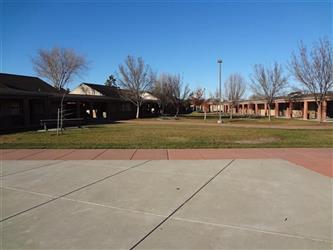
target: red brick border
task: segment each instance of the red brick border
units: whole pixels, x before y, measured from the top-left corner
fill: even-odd
[[[0,159],[3,160],[194,160],[217,159],[272,159],[274,158],[286,160],[314,171],[327,176],[333,177],[333,148],[319,148],[313,149],[303,148],[290,148],[264,149],[256,148],[254,149],[136,149],[49,149],[34,149],[0,150]]]

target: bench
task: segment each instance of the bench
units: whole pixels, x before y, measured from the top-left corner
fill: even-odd
[[[82,124],[83,118],[71,118],[69,119],[64,119],[63,122],[63,126],[68,125],[74,125],[80,128]],[[41,125],[44,129],[46,131],[48,130],[48,126],[52,125],[56,126],[58,121],[57,119],[44,119],[40,120],[40,122]]]

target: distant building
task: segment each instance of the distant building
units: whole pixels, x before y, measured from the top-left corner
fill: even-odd
[[[317,106],[314,98],[312,94],[291,93],[290,95],[276,98],[271,109],[271,116],[278,117],[293,118],[297,118],[306,120],[311,119],[316,119],[319,117],[317,113]],[[249,115],[264,116],[268,116],[268,108],[267,103],[265,100],[258,98],[259,99],[245,100],[241,100],[234,106],[232,111],[234,114]],[[326,97],[322,105],[321,110],[322,117],[323,121],[333,118],[333,92],[330,92]],[[214,101],[210,101],[208,104],[210,112],[216,112],[220,110],[225,113],[230,113],[231,104],[225,100],[220,107],[218,102]]]
[[[114,117],[118,119],[125,118],[123,115],[129,115],[126,113],[130,112],[132,119],[132,116],[136,110],[136,107],[129,101],[125,99],[126,90],[120,89],[115,87],[97,84],[89,83],[82,83],[73,89],[70,93],[71,95],[88,96],[102,97],[117,100],[121,100],[121,102],[117,104],[113,103],[109,105],[108,110],[104,107],[98,106],[92,109],[86,109],[86,113],[92,115],[93,118],[96,118],[98,112],[101,113],[104,118],[106,118],[108,113],[110,117]],[[159,107],[158,102],[159,102],[158,98],[147,92],[142,94],[143,104],[140,109],[140,117],[154,116],[159,114]]]
[[[62,98],[65,93],[64,104],[66,118],[83,118],[85,123],[94,123],[107,122],[122,119],[129,119],[135,117],[135,106],[122,98],[117,89],[101,85],[84,83],[78,86],[87,86],[87,93],[79,92],[78,87],[74,89],[74,93],[66,93],[64,90],[60,91],[37,77],[0,73],[0,130],[5,131],[9,130],[30,129],[40,128],[40,121],[44,119],[56,119]],[[158,115],[158,101],[149,95],[144,97],[146,100],[141,108],[141,117]]]
[[[101,96],[106,96],[114,98],[121,98],[126,95],[125,90],[121,89],[111,86],[102,85],[98,84],[86,83],[81,83],[80,85],[76,87],[71,91],[70,90],[70,94],[88,95]],[[150,101],[154,102],[158,102],[160,100],[149,92],[145,92],[141,95],[145,103]]]
[[[30,128],[40,124],[40,120],[50,116],[55,112],[57,112],[58,98],[61,94],[59,91],[48,84],[44,81],[36,77],[8,74],[0,73],[0,130],[24,128]],[[54,112],[53,105],[57,105]]]

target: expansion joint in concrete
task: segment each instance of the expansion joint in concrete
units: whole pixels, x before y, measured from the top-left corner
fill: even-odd
[[[91,159],[93,160],[97,159],[100,155],[104,154],[107,150],[106,148],[105,150],[104,150],[100,153],[98,154],[94,157]]]
[[[0,177],[3,177],[17,174],[33,170],[41,168],[50,166],[58,164],[62,162],[63,161],[56,160],[56,161],[43,165],[36,167],[34,167],[20,171],[15,172],[3,175],[0,175]]]
[[[132,250],[133,250],[147,238],[156,230],[172,217],[172,216],[186,204],[203,189],[212,181],[222,172],[230,166],[235,160],[233,159],[226,165],[214,175],[198,189],[196,191],[171,213],[156,226],[142,238],[134,245],[129,249]]]
[[[151,160],[146,160],[148,161],[145,161],[130,167],[115,173],[107,176],[103,178],[97,180],[86,185],[80,187],[71,191],[61,195],[49,200],[32,207],[17,213],[3,219],[0,222],[3,222],[10,219],[39,207],[43,206],[57,200],[67,196],[71,194],[98,183],[106,180],[115,176],[123,173],[128,171],[132,169],[143,165],[150,161]]]
[[[42,150],[29,154],[22,157],[17,160],[24,160],[25,158],[33,156],[43,152],[47,150],[48,149],[42,149]]]
[[[76,150],[74,149],[70,150],[68,150],[70,151],[56,158],[56,160],[60,159],[69,155]]]
[[[138,149],[135,149],[135,150],[132,155],[131,154],[130,160],[132,160]]]

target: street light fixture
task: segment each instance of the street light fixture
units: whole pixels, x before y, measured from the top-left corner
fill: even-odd
[[[222,103],[221,88],[221,68],[222,60],[220,59],[218,59],[217,62],[219,65],[219,118],[218,123],[222,123],[222,115],[221,111],[222,107]]]

